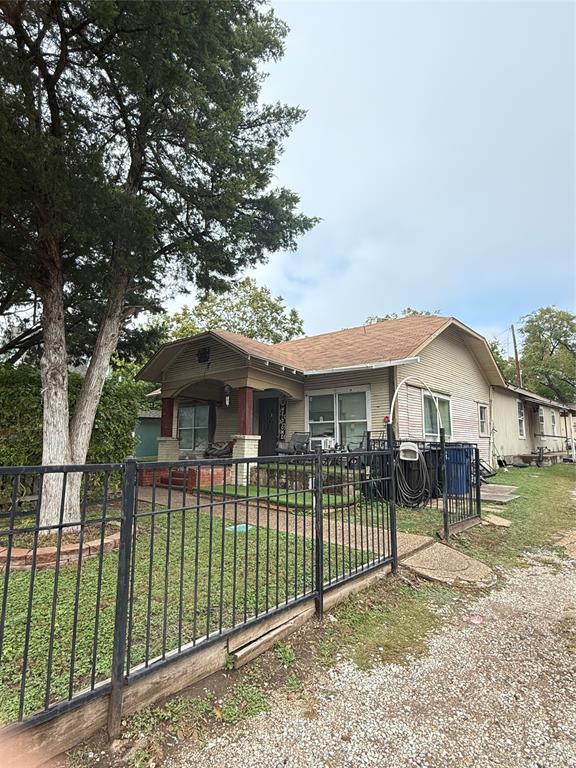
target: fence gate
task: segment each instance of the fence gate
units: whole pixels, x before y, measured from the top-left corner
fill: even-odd
[[[440,483],[442,491],[443,536],[446,541],[451,534],[457,533],[479,522],[481,506],[480,493],[481,482],[480,475],[480,460],[478,447],[470,443],[446,443],[444,433],[441,429],[440,442],[440,455],[441,459],[440,474]]]

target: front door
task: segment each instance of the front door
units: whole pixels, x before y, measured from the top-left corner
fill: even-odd
[[[259,444],[259,456],[272,456],[276,454],[278,438],[279,408],[279,403],[278,398],[264,398],[259,401],[259,433],[261,437]]]

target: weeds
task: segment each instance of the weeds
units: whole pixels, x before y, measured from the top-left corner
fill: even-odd
[[[281,641],[276,644],[275,649],[275,653],[277,658],[283,666],[287,668],[293,664],[296,658],[294,650],[291,645]]]

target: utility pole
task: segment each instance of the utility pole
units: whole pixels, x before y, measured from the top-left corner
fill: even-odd
[[[516,383],[518,387],[522,388],[523,384],[522,380],[522,376],[519,359],[515,331],[513,323],[511,327],[513,343],[516,372]]]

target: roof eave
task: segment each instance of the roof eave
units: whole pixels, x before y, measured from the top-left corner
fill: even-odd
[[[371,370],[394,367],[401,365],[420,362],[420,358],[416,356],[400,359],[359,364],[350,366],[337,367],[308,370],[304,371],[305,376],[323,375],[344,372],[342,373],[365,370]]]

